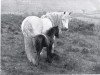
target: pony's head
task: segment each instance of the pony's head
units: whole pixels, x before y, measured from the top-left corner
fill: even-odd
[[[68,30],[68,25],[69,21],[71,18],[71,16],[69,16],[73,13],[71,12],[64,12],[62,16],[62,20],[63,28],[67,28]]]
[[[59,38],[59,27],[57,26],[55,26],[51,28],[46,32],[46,35],[53,38],[55,36],[57,38]]]

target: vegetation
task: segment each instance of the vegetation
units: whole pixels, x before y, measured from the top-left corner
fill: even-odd
[[[60,38],[55,41],[55,49],[54,51],[56,55],[54,55],[51,65],[45,62],[45,57],[41,57],[40,65],[37,67],[36,67],[29,62],[24,51],[24,42],[22,33],[20,27],[22,20],[26,17],[10,14],[4,14],[2,15],[1,16],[1,66],[2,72],[3,74],[12,75],[33,75],[33,74],[35,75],[39,73],[56,73],[56,74],[60,73],[67,74],[78,74],[83,73],[88,74],[92,73],[93,74],[99,74],[100,72],[100,23],[94,23],[81,20],[74,18],[69,22],[69,31],[63,31],[63,32],[60,36]],[[99,19],[93,19],[93,21],[97,21]]]

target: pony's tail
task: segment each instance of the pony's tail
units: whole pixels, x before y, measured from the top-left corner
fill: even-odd
[[[27,21],[23,21],[22,26],[21,24],[21,29],[23,34],[25,37],[29,37],[34,36],[34,32],[31,24]]]
[[[32,39],[34,35],[34,34],[31,24],[26,20],[25,19],[22,23],[21,28],[24,38],[25,50],[28,60],[34,64],[36,64],[36,59],[37,55],[34,45],[34,40]]]
[[[35,44],[33,38],[31,37],[24,37],[25,45],[25,50],[28,60],[31,62],[35,65],[37,62],[37,53],[35,48]]]

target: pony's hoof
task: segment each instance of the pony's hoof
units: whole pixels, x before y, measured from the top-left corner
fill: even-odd
[[[39,64],[40,63],[33,64],[35,63],[30,62],[30,65],[33,66],[37,67]]]
[[[34,64],[35,67],[38,67],[40,65],[38,64]]]
[[[46,59],[47,64],[48,63],[52,63],[53,62],[49,59]]]

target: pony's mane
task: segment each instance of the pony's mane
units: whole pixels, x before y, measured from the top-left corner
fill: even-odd
[[[60,12],[56,13],[58,12],[52,12],[51,13],[47,13],[47,14],[42,16],[45,18],[49,18],[51,21],[54,27],[55,26],[61,26],[62,24],[62,14],[64,13]]]

